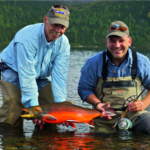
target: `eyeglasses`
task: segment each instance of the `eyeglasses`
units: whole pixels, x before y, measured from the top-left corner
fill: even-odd
[[[110,30],[115,30],[126,31],[128,29],[126,27],[120,26],[116,24],[114,24],[110,26]]]
[[[54,4],[53,7],[56,8],[63,8],[69,12],[70,12],[68,8],[65,6],[57,4]]]

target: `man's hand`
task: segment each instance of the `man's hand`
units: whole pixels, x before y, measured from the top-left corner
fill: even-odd
[[[67,122],[58,123],[58,125],[62,125],[61,124],[64,126],[68,126],[67,127],[71,124],[70,123],[66,121]]]
[[[145,108],[145,104],[141,101],[135,101],[137,102],[129,103],[127,105],[129,109],[129,112],[134,112],[143,111]]]
[[[105,114],[105,111],[103,107],[105,104],[106,103],[99,103],[96,107],[96,109],[100,111],[101,113],[100,118],[112,119],[110,116]]]
[[[45,123],[45,122],[39,119],[34,119],[33,122],[35,124],[41,126],[39,125],[44,125]]]
[[[42,110],[40,106],[34,106],[33,108],[32,106],[32,110],[33,114],[37,117],[40,117],[42,113]],[[40,119],[34,119],[33,122],[35,124],[41,126],[39,125],[44,125],[46,123]]]

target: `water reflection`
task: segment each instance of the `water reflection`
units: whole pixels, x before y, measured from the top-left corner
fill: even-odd
[[[67,131],[63,133],[58,132],[57,126],[55,126],[54,129],[52,128],[49,130],[41,130],[35,129],[33,132],[32,136],[28,137],[29,136],[23,136],[23,130],[14,129],[12,134],[12,130],[7,130],[4,134],[3,132],[3,136],[0,136],[0,141],[1,149],[7,150],[18,149],[31,149],[48,150],[48,149],[52,150],[56,150],[60,149],[65,150],[94,150],[98,149],[105,150],[113,150],[111,149],[120,150],[133,150],[146,149],[148,150],[150,146],[149,140],[149,136],[147,135],[143,135],[135,133],[129,132],[120,133],[116,131],[115,133],[111,134],[99,133],[94,131],[94,130],[87,133],[80,133],[75,130],[73,131]]]
[[[55,125],[43,130],[41,130],[33,125],[32,121],[26,121],[25,119],[23,128],[0,128],[0,149],[9,150],[15,150],[22,149],[29,150],[27,149],[49,150],[47,149],[54,150],[60,149],[64,150],[68,149],[69,150],[97,150],[95,149],[102,150],[113,150],[111,149],[120,150],[129,150],[150,149],[149,136],[141,134],[129,132],[119,132],[115,130],[113,133],[102,133],[95,129],[91,129],[88,125],[84,124],[76,124],[77,130],[76,130],[71,127],[67,127],[60,125]],[[88,108],[92,106],[87,103],[82,104],[82,102],[77,92],[77,87],[80,75],[80,70],[83,65],[88,58],[94,55],[99,52],[99,49],[93,50],[71,50],[70,62],[69,66],[68,79],[67,87],[68,93],[67,100],[72,101],[77,105]],[[145,54],[150,58],[150,52]],[[146,92],[145,90],[143,97],[145,96]],[[0,98],[2,101],[1,94],[0,94]],[[0,101],[0,105],[3,103]]]

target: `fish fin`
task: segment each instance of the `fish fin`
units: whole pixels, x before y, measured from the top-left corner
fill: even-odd
[[[55,120],[56,121],[58,119],[52,116],[53,115],[44,114],[42,117],[48,120]]]
[[[41,131],[43,128],[43,124],[41,124],[40,127]]]
[[[75,120],[66,120],[69,122],[79,123],[79,121]]]
[[[71,101],[64,101],[63,103],[71,105],[75,105],[75,102]]]
[[[87,123],[84,123],[93,128],[94,128],[96,127]]]
[[[69,122],[69,125],[75,129],[77,129],[74,123],[73,122]]]
[[[78,123],[80,121],[72,120],[67,120],[67,121],[71,127],[72,126],[74,129],[77,129],[74,123],[74,122]]]
[[[94,119],[92,119],[92,120],[88,122],[83,122],[93,128],[95,127],[94,124]]]

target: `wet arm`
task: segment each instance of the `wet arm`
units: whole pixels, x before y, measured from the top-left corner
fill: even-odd
[[[62,102],[66,100],[67,94],[67,81],[68,69],[70,53],[70,46],[68,42],[66,41],[64,41],[62,45],[60,45],[62,46],[57,48],[60,48],[58,53],[56,57],[54,62],[54,66],[52,72],[52,88],[55,100],[55,102]]]
[[[82,100],[94,105],[95,105],[96,102],[100,102],[99,101],[94,92],[95,86],[96,88],[97,81],[97,79],[98,81],[96,72],[97,66],[92,61],[88,60],[87,61],[84,66],[83,66],[81,70],[81,74],[78,85],[78,93]]]
[[[20,87],[22,91],[22,103],[25,107],[29,107],[39,105],[38,102],[38,90],[36,82],[36,72],[34,67],[35,61],[34,63],[34,58],[31,56],[29,56],[29,50],[24,47],[25,46],[17,42],[16,46],[17,54],[17,58],[18,64],[17,62],[18,73],[20,85]],[[35,52],[31,50],[30,50],[33,54],[33,56]]]
[[[86,99],[86,103],[87,102],[97,107],[95,108],[103,113],[99,116],[102,118],[112,119],[111,118],[111,117],[107,115],[105,115],[104,109],[101,107],[105,104],[103,103],[98,103],[101,102],[96,96],[97,95],[93,94],[89,95]]]
[[[111,118],[111,117],[107,115],[105,115],[104,109],[101,107],[105,104],[101,103],[98,102],[101,102],[96,96],[94,92],[95,87],[96,87],[97,82],[96,65],[92,63],[94,62],[88,61],[87,61],[81,70],[81,75],[78,86],[78,93],[83,101],[87,101],[86,102],[95,106],[96,106],[96,110],[97,109],[103,113],[99,116],[102,118],[112,119]]]
[[[95,94],[90,94],[85,100],[86,102],[90,104],[95,105],[100,102],[101,102],[96,96]]]

